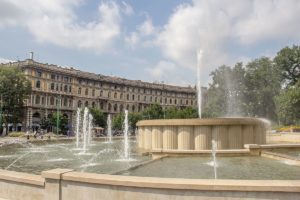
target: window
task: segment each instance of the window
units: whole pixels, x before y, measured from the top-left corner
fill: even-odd
[[[92,107],[95,108],[95,102],[92,102]]]
[[[65,99],[64,97],[64,106],[66,107],[68,102],[66,97]]]
[[[117,96],[117,92],[114,93],[114,97],[116,100]]]
[[[150,102],[152,102],[152,96],[150,96]]]
[[[172,99],[170,99],[170,104],[172,104]]]
[[[68,86],[66,84],[64,87],[64,92],[67,92],[68,90]]]
[[[88,107],[89,106],[89,102],[87,100],[85,103],[85,107]]]
[[[78,94],[81,94],[81,88],[79,86],[78,90]]]
[[[51,90],[54,90],[55,88],[55,84],[53,83],[51,83]]]
[[[35,99],[35,104],[40,104],[40,96],[38,94]]]
[[[69,91],[71,94],[72,90],[72,87],[70,85],[69,87]]]
[[[108,98],[110,98],[111,94],[110,96],[110,92],[108,92]]]
[[[173,100],[175,101],[175,104],[177,104],[177,99]]]
[[[136,106],[132,105],[132,112],[135,112],[135,107]]]
[[[42,72],[38,71],[37,74],[38,77],[42,77]]]
[[[124,98],[123,97],[123,93],[120,94],[120,99]]]
[[[70,98],[69,103],[69,107],[72,107],[72,100]]]
[[[129,94],[127,94],[127,100],[129,100]]]
[[[140,95],[138,95],[138,101],[140,101]]]
[[[92,92],[92,96],[95,96],[95,89],[93,89]]]
[[[146,96],[144,96],[144,101],[146,101]]]
[[[108,107],[108,111],[112,110],[111,109],[111,104],[109,102]]]
[[[114,112],[117,112],[118,107],[116,103],[114,106]]]
[[[100,94],[101,98],[103,95],[103,91],[101,89]]]
[[[56,76],[55,74],[51,74],[51,79],[54,80],[55,80]]]
[[[41,87],[41,83],[40,80],[37,80],[36,84],[36,88],[40,88]]]
[[[88,88],[86,88],[85,91],[85,95],[88,95]]]
[[[82,103],[79,99],[78,104],[78,108],[81,108],[82,104]]]
[[[59,89],[59,87],[57,83],[56,85],[56,91],[60,90]]]
[[[134,102],[135,98],[135,95],[132,95],[132,99]]]
[[[54,97],[50,97],[50,105],[54,105]]]

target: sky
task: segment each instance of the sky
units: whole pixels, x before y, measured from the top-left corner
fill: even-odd
[[[0,0],[0,62],[23,60],[29,58],[29,52],[33,51],[35,60],[39,62],[74,68],[99,74],[122,77],[129,79],[163,83],[186,86],[196,84],[197,52],[203,52],[198,64],[201,69],[201,83],[206,86],[211,80],[210,73],[215,69],[223,64],[232,66],[237,62],[245,63],[262,56],[274,57],[281,48],[295,44],[299,46],[300,36],[300,1],[295,0],[173,0],[66,0]]]

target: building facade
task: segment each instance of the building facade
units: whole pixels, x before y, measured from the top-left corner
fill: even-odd
[[[23,128],[27,128],[38,127],[44,117],[50,117],[52,113],[58,110],[68,119],[70,126],[75,120],[75,116],[77,108],[92,107],[100,108],[104,113],[108,113],[112,115],[122,112],[126,109],[130,112],[140,112],[147,108],[149,105],[157,103],[165,107],[174,106],[183,108],[186,107],[197,107],[196,89],[192,87],[181,87],[158,83],[150,83],[137,80],[130,80],[122,78],[102,75],[82,71],[72,68],[61,67],[56,65],[40,63],[28,58],[28,60],[5,64],[1,66],[14,66],[19,67],[30,81],[32,85],[32,92],[29,98],[25,103],[26,113],[23,123]],[[206,88],[203,88],[203,104],[205,104],[206,98]]]

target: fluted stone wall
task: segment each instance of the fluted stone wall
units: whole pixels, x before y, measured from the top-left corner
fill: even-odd
[[[266,144],[266,127],[263,121],[253,118],[218,118],[216,119],[191,119],[169,120],[146,120],[138,122],[137,125],[139,129],[138,134],[138,147],[146,151],[150,151],[154,149],[162,149],[166,150],[171,149],[176,150],[207,150],[211,149],[211,144],[212,140],[215,140],[217,145],[217,149],[240,149],[244,148],[244,144]]]

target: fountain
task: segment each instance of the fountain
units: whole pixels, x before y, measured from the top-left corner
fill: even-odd
[[[79,139],[80,135],[79,129],[80,125],[81,111],[81,109],[79,108],[77,109],[76,118],[76,148],[79,148],[79,141],[80,137]]]
[[[212,156],[213,160],[214,174],[214,178],[217,179],[217,166],[216,155],[216,151],[217,145],[215,141],[213,139],[212,141]]]
[[[88,124],[88,111],[89,113],[87,106],[84,110],[83,125],[82,133],[83,135],[83,152],[86,152],[87,144],[87,140]]]
[[[130,160],[130,151],[129,147],[128,132],[128,110],[125,110],[124,126],[124,159],[126,160]]]
[[[202,55],[202,51],[200,50],[198,50],[197,55],[197,98],[198,114],[199,118],[203,117],[202,116],[202,110],[201,105],[202,107],[202,100],[201,83],[201,65]]]
[[[108,142],[111,143],[112,143],[112,131],[111,118],[110,114],[108,114],[107,121],[107,132]]]
[[[92,124],[93,120],[93,116],[91,114],[87,115],[89,116],[88,119],[88,125],[87,140],[87,144],[90,145],[92,137],[92,131],[93,125]]]

